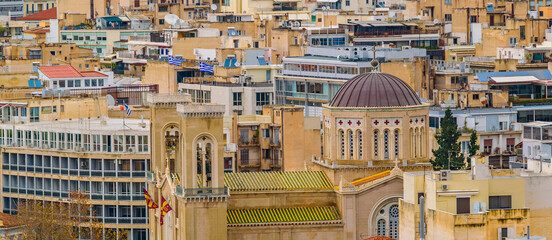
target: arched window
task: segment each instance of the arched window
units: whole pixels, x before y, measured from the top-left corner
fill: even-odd
[[[387,230],[386,227],[386,221],[383,219],[379,219],[377,223],[377,235],[387,236],[386,235]]]
[[[412,137],[413,145],[414,143],[414,158],[418,157],[418,151],[417,153],[418,148],[418,144],[416,140],[417,140],[418,129],[416,128],[415,127],[414,133]]]
[[[339,131],[340,142],[340,146],[341,158],[342,160],[345,159],[345,140],[344,131],[342,130]]]
[[[380,131],[376,130],[374,132],[374,145],[373,143],[374,148],[373,153],[374,151],[374,160],[378,160],[378,148],[379,136],[379,132]]]
[[[389,130],[385,130],[384,133],[384,159],[387,160],[389,159]]]
[[[395,130],[394,133],[394,151],[395,159],[398,159],[399,157],[399,130]]]
[[[362,131],[358,130],[357,132],[358,146],[357,145],[358,153],[358,159],[361,160],[362,160],[363,156],[362,157],[363,153],[362,150],[363,150],[362,148],[363,146]]]
[[[423,128],[424,127],[420,128],[419,135],[419,155],[420,157],[424,157],[424,152],[423,145],[424,147],[423,141],[424,143],[423,138]]]
[[[399,211],[398,206],[396,203],[389,208],[389,237],[396,239],[398,239],[399,235]]]
[[[353,133],[350,129],[348,132],[349,149],[349,154],[348,159],[353,159],[354,157],[354,142]]]
[[[196,144],[196,166],[197,180],[198,188],[211,187],[212,179],[213,148],[214,150],[215,148],[210,138],[206,137],[201,137]]]

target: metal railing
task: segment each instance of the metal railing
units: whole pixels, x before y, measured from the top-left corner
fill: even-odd
[[[159,93],[158,84],[130,84],[128,85],[119,86],[113,87],[89,88],[83,89],[71,89],[70,91],[72,96],[87,95],[102,96],[111,95],[114,99],[117,104],[123,104],[123,102],[129,105],[143,105],[143,93]]]
[[[228,194],[228,188],[224,187],[222,188],[192,188],[184,189],[183,192],[183,196],[186,197],[194,197],[199,196],[197,197],[206,196],[227,196]]]

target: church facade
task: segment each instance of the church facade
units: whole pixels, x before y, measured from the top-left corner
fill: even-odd
[[[159,209],[150,209],[150,239],[363,239],[377,235],[383,235],[398,239],[399,228],[398,201],[403,195],[402,172],[427,169],[429,145],[427,120],[428,108],[405,82],[390,75],[379,73],[369,73],[360,75],[348,81],[324,110],[323,140],[324,152],[322,156],[313,160],[305,171],[224,173],[222,156],[223,150],[222,130],[224,107],[212,104],[192,104],[189,95],[150,95],[148,99],[151,105],[152,166],[148,176],[148,190],[156,204],[165,199],[173,210],[165,213]],[[160,217],[164,220],[161,226]]]

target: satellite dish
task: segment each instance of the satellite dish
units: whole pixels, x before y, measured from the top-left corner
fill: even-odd
[[[481,104],[486,105],[488,103],[488,99],[486,97],[482,97],[480,100]]]
[[[241,64],[238,62],[236,62],[235,65],[237,67],[239,67]]]
[[[108,106],[115,106],[115,101],[112,95],[108,94],[107,96],[107,100]]]
[[[377,15],[377,11],[374,10],[373,13],[373,15]]]
[[[108,7],[112,10],[114,7],[112,6]]]
[[[322,9],[323,11],[327,9],[326,6],[322,6]]]
[[[440,23],[439,22],[439,20],[438,19],[434,19],[433,23],[436,24]]]
[[[180,18],[177,15],[173,14],[169,14],[164,17],[165,22],[166,22],[170,25],[175,25]]]
[[[212,10],[215,11],[218,9],[217,5],[216,4],[212,4],[211,7]]]

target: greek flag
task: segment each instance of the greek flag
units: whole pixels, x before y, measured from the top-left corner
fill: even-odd
[[[127,116],[129,116],[131,114],[131,110],[125,102],[124,107],[126,111]]]
[[[205,72],[214,73],[214,71],[213,66],[202,62],[200,64],[200,72]]]
[[[176,57],[170,56],[169,57],[169,64],[172,65],[180,66],[181,64],[181,60],[174,58]]]

